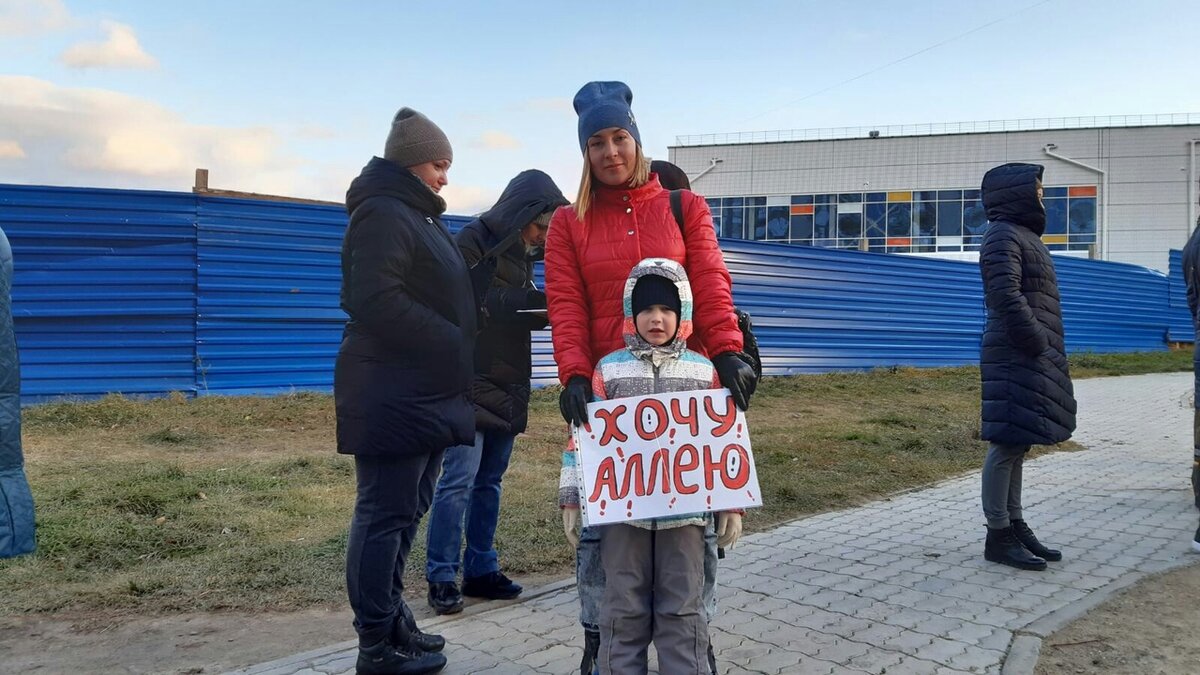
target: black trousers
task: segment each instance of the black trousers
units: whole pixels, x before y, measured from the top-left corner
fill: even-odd
[[[442,462],[444,449],[432,453],[398,457],[356,456],[357,497],[349,535],[346,569],[347,588],[350,604],[355,616],[354,623],[361,646],[370,646],[389,636],[394,623],[404,611],[403,593],[403,576],[407,559],[418,530],[420,520],[429,508]]]

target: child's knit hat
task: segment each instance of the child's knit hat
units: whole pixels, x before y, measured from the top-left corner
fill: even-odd
[[[632,292],[632,310],[634,318],[642,311],[653,305],[663,305],[673,310],[678,317],[680,313],[681,305],[678,289],[673,281],[658,274],[647,274],[638,280]]]

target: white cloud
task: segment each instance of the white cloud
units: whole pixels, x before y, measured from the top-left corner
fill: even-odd
[[[486,130],[477,138],[471,141],[471,146],[489,150],[507,150],[520,148],[521,144],[518,139],[504,132],[492,130]]]
[[[176,112],[148,100],[111,91],[63,87],[47,81],[25,76],[0,75],[0,127],[26,156],[25,161],[8,165],[0,163],[0,182],[182,190],[190,189],[196,168],[209,168],[213,188],[340,201],[357,167],[312,163],[288,151],[281,136],[271,129],[219,127],[192,123]]]
[[[0,140],[0,160],[9,159],[23,159],[27,156],[23,148],[17,141],[11,140]]]
[[[442,188],[440,194],[447,203],[447,213],[453,214],[470,215],[479,214],[491,207],[499,195],[493,190],[476,186],[457,184],[452,182]]]
[[[65,28],[71,23],[71,16],[61,0],[0,0],[0,35],[7,35],[27,37]]]
[[[155,68],[158,61],[143,50],[131,26],[111,21],[102,21],[101,26],[107,34],[106,40],[102,42],[82,42],[69,47],[59,58],[66,66],[74,68]]]

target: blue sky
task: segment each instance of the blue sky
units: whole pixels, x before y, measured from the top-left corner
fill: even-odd
[[[573,2],[207,2],[0,0],[0,182],[189,190],[195,167],[210,168],[212,187],[337,200],[368,158],[381,152],[391,117],[402,104],[423,111],[443,127],[456,150],[446,198],[456,214],[486,209],[511,176],[528,167],[549,172],[569,197],[574,194],[581,165],[570,98],[589,79],[620,79],[630,84],[647,155],[664,158],[679,134],[1086,115],[1200,112],[1195,29],[1200,22],[1197,0],[1094,1],[1078,0],[973,1],[651,2],[606,6]]]

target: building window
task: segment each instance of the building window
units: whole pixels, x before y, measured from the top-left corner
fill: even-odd
[[[766,225],[767,219],[766,214],[767,210],[765,206],[757,206],[747,210],[751,211],[753,240],[762,240],[766,239]]]
[[[935,190],[774,195],[755,195],[707,198],[717,232],[724,237],[850,249],[860,248],[865,239],[867,250],[882,252],[957,252],[978,250],[988,222],[978,189],[941,189]],[[1050,186],[1043,188],[1047,219],[1043,240],[1051,250],[1086,250],[1096,243],[1097,187],[1087,186]]]
[[[968,236],[975,235],[982,235],[987,223],[986,213],[980,201],[977,198],[973,200],[965,200],[963,208],[963,219],[964,235]]]
[[[1052,235],[1067,234],[1067,200],[1064,198],[1044,198],[1043,203],[1045,208],[1046,214],[1045,234]]]
[[[833,214],[833,207],[827,204],[822,204],[818,201],[818,205],[814,207],[814,238],[818,239],[822,239],[830,237],[830,227]]]
[[[813,216],[810,209],[809,213],[801,215],[791,215],[791,224],[790,238],[793,243],[800,243],[805,244],[810,243],[813,236]]]

